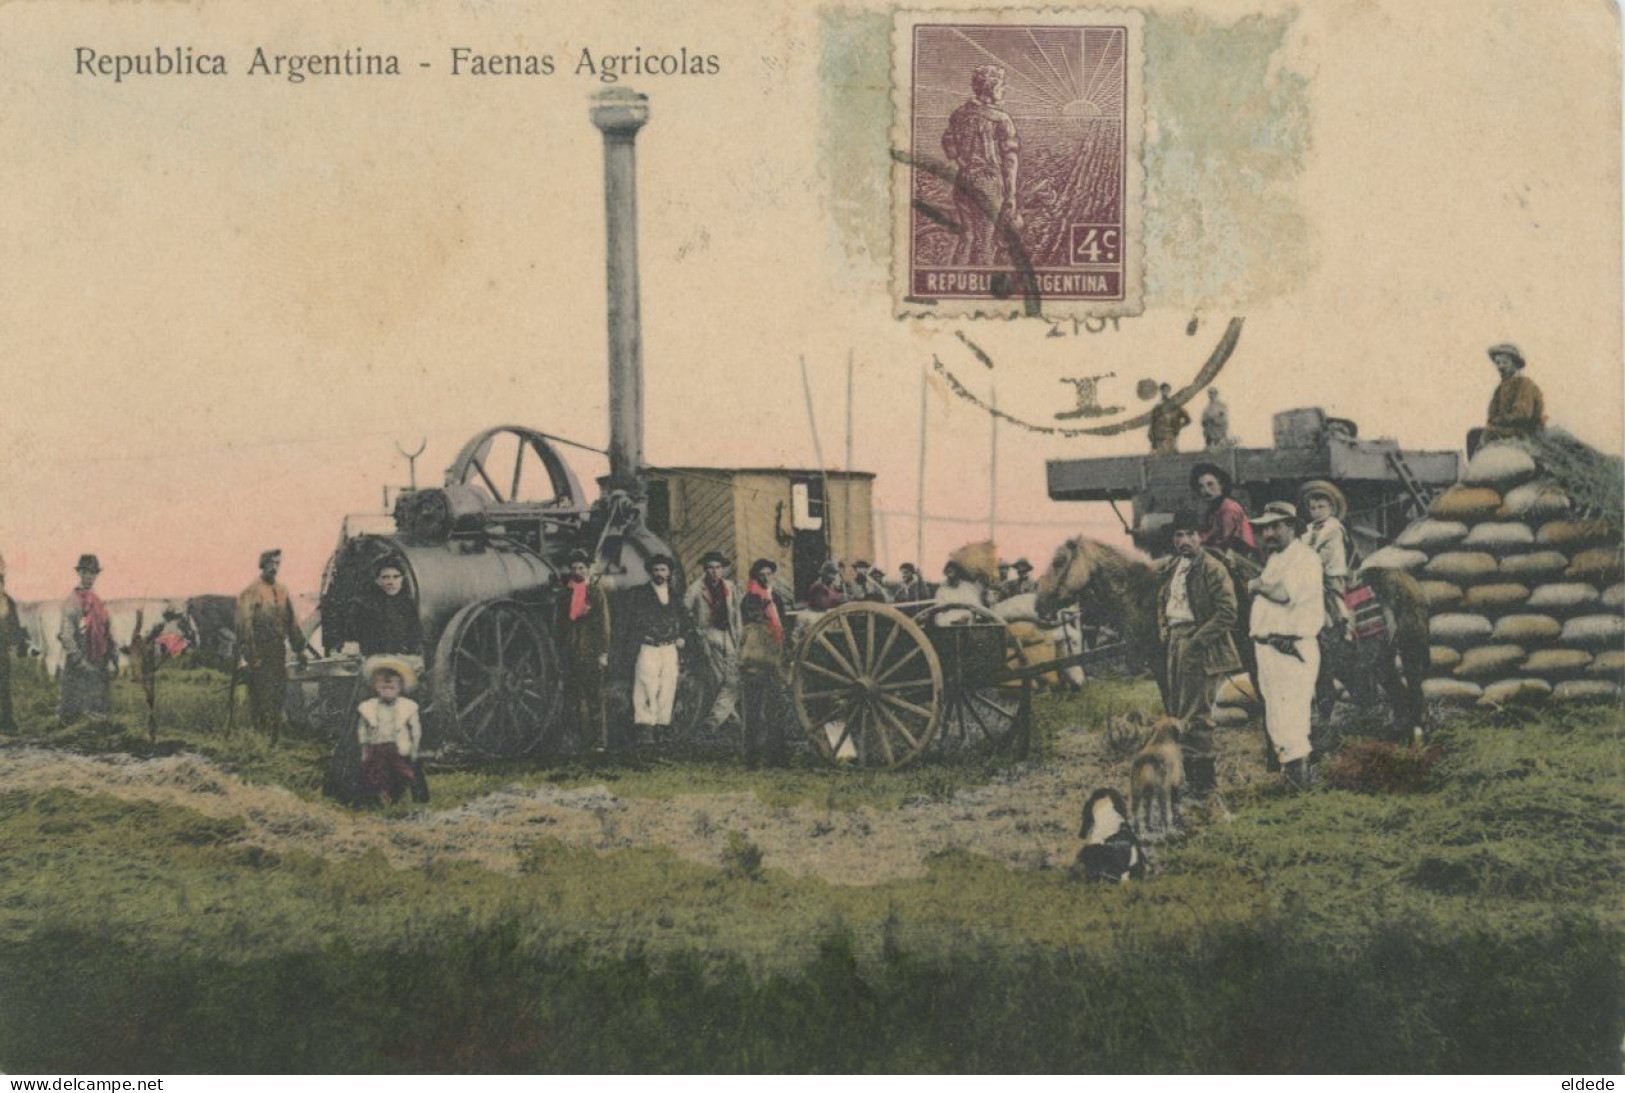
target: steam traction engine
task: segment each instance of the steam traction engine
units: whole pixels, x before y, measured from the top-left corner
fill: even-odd
[[[329,561],[321,595],[323,642],[330,655],[357,639],[361,604],[372,589],[377,563],[388,557],[400,563],[423,630],[428,703],[425,728],[432,747],[477,755],[512,755],[566,747],[562,701],[563,669],[553,633],[558,579],[570,553],[580,548],[593,556],[609,597],[647,581],[647,559],[668,549],[646,524],[647,499],[642,440],[642,370],[637,277],[634,139],[647,117],[647,98],[622,88],[597,95],[591,117],[604,136],[607,243],[610,422],[610,475],[600,480],[600,499],[588,506],[578,479],[545,433],[518,426],[499,426],[471,438],[448,469],[443,487],[403,493],[394,508],[395,532],[346,537]],[[336,658],[336,672],[346,716],[355,684],[355,658]]]
[[[387,558],[400,564],[423,632],[431,733],[436,747],[483,755],[517,755],[535,750],[557,751],[565,746],[560,705],[564,672],[554,638],[555,592],[569,552],[582,548],[600,559],[608,589],[628,588],[646,579],[646,559],[665,548],[643,525],[641,509],[628,494],[611,490],[597,505],[586,506],[577,478],[544,434],[515,425],[485,430],[469,441],[448,470],[446,486],[401,494],[394,509],[395,533],[359,535],[342,543],[329,562],[322,592],[323,641],[331,653],[360,638],[361,605],[372,593],[377,563]]]

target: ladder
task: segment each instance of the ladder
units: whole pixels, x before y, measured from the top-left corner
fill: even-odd
[[[1413,515],[1419,518],[1425,516],[1432,497],[1432,491],[1421,484],[1408,464],[1401,450],[1396,448],[1386,451],[1387,462],[1394,470],[1411,498],[1414,509]]]

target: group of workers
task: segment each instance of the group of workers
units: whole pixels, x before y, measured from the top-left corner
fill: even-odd
[[[1186,722],[1186,771],[1193,793],[1204,794],[1214,783],[1211,710],[1220,684],[1245,666],[1235,641],[1243,598],[1251,600],[1245,633],[1252,646],[1271,759],[1293,783],[1307,783],[1313,709],[1318,695],[1323,722],[1329,717],[1335,693],[1329,669],[1337,648],[1355,634],[1348,593],[1359,563],[1356,547],[1343,522],[1348,506],[1338,486],[1320,479],[1301,488],[1299,504],[1272,500],[1251,518],[1231,495],[1231,478],[1218,465],[1203,463],[1191,470],[1192,492],[1205,502],[1205,511],[1186,509],[1175,514],[1169,526],[1174,551],[1158,567],[1157,620],[1163,655],[1166,712]]]
[[[1298,505],[1272,500],[1253,518],[1233,496],[1231,478],[1217,463],[1199,463],[1191,470],[1190,487],[1204,509],[1177,512],[1169,527],[1175,552],[1160,565],[1157,604],[1158,631],[1163,645],[1166,712],[1187,722],[1187,774],[1197,794],[1214,784],[1210,713],[1219,684],[1244,666],[1232,635],[1237,632],[1243,591],[1250,600],[1246,633],[1255,654],[1256,678],[1272,760],[1295,785],[1308,782],[1312,724],[1329,722],[1336,695],[1333,673],[1357,640],[1381,634],[1380,605],[1358,579],[1359,555],[1346,525],[1347,501],[1336,484],[1319,479],[1300,488]],[[1526,362],[1516,346],[1500,343],[1487,351],[1502,379],[1489,406],[1486,426],[1469,434],[1470,449],[1485,441],[1535,437],[1545,426],[1544,404],[1539,388],[1523,374]],[[1173,444],[1166,413],[1155,443]],[[1236,574],[1246,581],[1238,592]]]
[[[1313,708],[1329,718],[1335,694],[1329,668],[1339,649],[1361,632],[1357,548],[1344,525],[1348,503],[1333,482],[1313,481],[1300,490],[1299,505],[1273,500],[1252,517],[1232,495],[1231,477],[1216,463],[1200,463],[1190,473],[1191,489],[1203,509],[1177,512],[1169,527],[1175,552],[1158,566],[1157,614],[1168,712],[1194,726],[1186,741],[1188,776],[1197,793],[1213,784],[1210,711],[1220,682],[1244,666],[1232,634],[1239,632],[1241,591],[1251,600],[1247,626],[1272,757],[1293,782],[1307,781]],[[647,560],[649,580],[617,600],[616,635],[630,651],[632,722],[637,734],[657,743],[670,737],[681,678],[702,659],[716,690],[702,723],[715,730],[734,720],[741,726],[748,759],[778,750],[788,706],[785,679],[793,610],[771,559],[756,559],[742,587],[729,574],[729,560],[714,551],[701,559],[701,577],[680,594],[673,587],[674,561],[663,554]],[[259,557],[259,575],[237,597],[235,633],[254,726],[274,739],[282,724],[289,652],[302,667],[308,647],[286,587],[277,580],[282,552],[269,549]],[[566,702],[587,740],[606,748],[616,744],[605,703],[612,651],[610,605],[585,552],[574,553],[561,587],[555,623],[566,662]],[[989,584],[952,560],[936,585],[905,561],[895,582],[866,560],[825,564],[805,593],[806,608],[819,612],[852,602],[946,602],[983,606],[1038,590],[1030,561],[999,563],[999,581]],[[384,667],[368,677],[387,680],[362,718],[361,737],[377,736],[422,667],[423,633],[401,561],[383,558],[357,618],[360,652]],[[58,692],[62,723],[107,717],[109,683],[119,664],[107,606],[93,590],[102,568],[96,554],[84,554],[77,563],[78,584],[63,603],[60,634],[65,656]],[[1469,436],[1470,449],[1483,441],[1536,435],[1545,425],[1544,402],[1516,346],[1501,343],[1487,351],[1501,376],[1484,427]],[[1189,417],[1164,383],[1150,419],[1154,453],[1173,453]],[[415,757],[418,735],[411,736],[409,754],[373,763],[385,750],[362,740],[364,783],[392,794]],[[1227,408],[1212,388],[1202,427],[1208,449],[1230,447]],[[16,606],[4,590],[4,564],[0,561],[0,644],[24,647]],[[0,730],[11,727],[9,656],[0,656]]]
[[[1486,426],[1469,431],[1467,443],[1469,457],[1485,441],[1526,438],[1538,434],[1546,425],[1544,398],[1539,387],[1525,373],[1526,361],[1518,347],[1510,342],[1489,347],[1487,354],[1501,378],[1488,407]],[[1158,400],[1148,414],[1148,437],[1153,455],[1178,454],[1178,436],[1193,421],[1169,383],[1158,385]],[[1200,418],[1205,450],[1219,450],[1235,446],[1236,441],[1229,431],[1229,412],[1216,387],[1207,389],[1209,401]]]

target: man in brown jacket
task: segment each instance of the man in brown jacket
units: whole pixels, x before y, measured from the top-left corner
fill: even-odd
[[[1171,384],[1164,383],[1159,386],[1159,401],[1150,411],[1148,432],[1153,454],[1177,454],[1179,433],[1192,422],[1182,405],[1173,402]]]
[[[1165,652],[1165,709],[1168,714],[1187,723],[1183,742],[1187,776],[1193,796],[1203,796],[1214,784],[1214,763],[1209,715],[1217,687],[1227,675],[1240,670],[1241,662],[1233,639],[1239,608],[1230,574],[1219,558],[1201,546],[1202,521],[1192,512],[1177,513],[1171,525],[1175,553],[1159,565],[1157,593],[1158,632]]]
[[[1523,373],[1526,364],[1518,348],[1511,344],[1503,343],[1490,348],[1487,352],[1501,377],[1488,409],[1487,424],[1481,435],[1483,441],[1527,438],[1539,433],[1544,427],[1546,420],[1543,396],[1538,386]]]
[[[243,664],[252,719],[256,729],[268,734],[272,743],[278,742],[283,723],[287,679],[286,658],[291,648],[300,666],[304,666],[306,641],[298,624],[288,590],[277,580],[282,554],[281,550],[267,550],[259,556],[260,575],[237,596],[236,629],[238,657]]]

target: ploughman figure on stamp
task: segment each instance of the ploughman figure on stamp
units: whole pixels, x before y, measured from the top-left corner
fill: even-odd
[[[945,157],[955,166],[953,204],[960,231],[950,259],[955,266],[991,266],[999,260],[1001,232],[1019,233],[1025,225],[1017,202],[1020,144],[1014,121],[1002,105],[1005,96],[1006,72],[996,64],[977,65],[971,73],[971,97],[952,113],[941,140]]]

